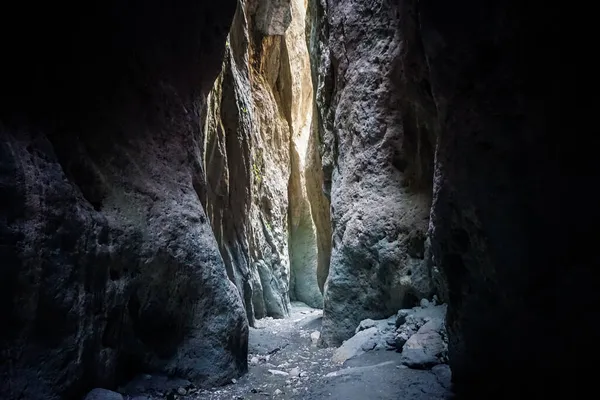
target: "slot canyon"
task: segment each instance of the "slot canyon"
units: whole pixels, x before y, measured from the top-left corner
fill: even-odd
[[[86,4],[8,2],[2,5],[0,97],[0,400],[304,399],[308,400],[580,398],[592,393],[600,328],[595,273],[600,257],[592,248],[600,221],[595,125],[588,95],[594,93],[596,61],[587,54],[594,36],[586,10],[569,5],[510,0],[177,0],[108,0]]]

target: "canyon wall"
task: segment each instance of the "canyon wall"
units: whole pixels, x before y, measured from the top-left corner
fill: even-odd
[[[589,188],[600,172],[592,147],[575,138],[593,124],[582,94],[596,63],[574,60],[569,47],[590,37],[584,15],[561,6],[542,6],[508,0],[488,2],[458,1],[316,0],[311,3],[313,22],[311,34],[325,187],[331,198],[333,245],[329,277],[325,286],[323,343],[336,344],[350,336],[359,319],[385,317],[419,297],[436,292],[448,305],[447,326],[450,342],[450,361],[456,392],[466,398],[494,398],[537,397],[559,393],[566,396],[589,383],[581,356],[598,352],[585,344],[600,333],[592,321],[599,314],[591,266],[600,265],[597,253],[586,251],[586,238],[593,236],[599,219],[597,190]],[[582,210],[582,216],[573,217],[572,210]]]
[[[419,2],[420,29],[440,126],[436,159],[431,227],[431,238],[434,261],[446,277],[449,303],[447,321],[451,367],[457,392],[482,398],[571,397],[591,383],[583,358],[595,358],[599,351],[589,346],[590,337],[599,337],[599,327],[595,322],[599,303],[592,272],[600,264],[597,252],[587,252],[585,242],[597,230],[599,193],[588,185],[597,180],[600,171],[593,148],[576,138],[594,124],[581,101],[598,64],[557,55],[570,54],[572,43],[587,43],[589,24],[580,12],[554,4],[536,8],[527,2],[504,0],[484,4],[465,0],[450,2],[428,0]],[[573,217],[573,210],[585,210],[581,216]],[[569,299],[577,299],[577,307]]]
[[[181,1],[177,7],[167,7],[160,1],[105,2],[86,6],[88,18],[70,16],[78,11],[55,3],[32,11],[16,4],[4,15],[21,28],[28,27],[31,35],[16,39],[12,24],[3,24],[1,41],[7,70],[1,75],[0,142],[0,389],[2,399],[46,399],[77,398],[94,386],[111,387],[139,371],[160,371],[185,377],[201,385],[221,384],[246,371],[248,325],[242,301],[227,277],[222,257],[198,197],[203,191],[202,131],[198,128],[201,110],[221,64],[226,37],[236,6],[234,1]]]
[[[312,5],[313,25],[311,31],[317,92],[316,99],[319,112],[322,161],[326,194],[330,196],[333,234],[331,259],[325,293],[322,342],[328,345],[337,345],[352,336],[358,323],[365,318],[387,318],[401,308],[411,307],[422,298],[433,294],[430,263],[426,256],[426,236],[429,220],[435,123],[435,109],[432,105],[427,80],[419,75],[412,77],[409,72],[424,66],[419,48],[412,50],[410,45],[417,42],[415,35],[416,25],[402,24],[407,19],[396,2],[363,0],[335,1],[325,2],[314,1]],[[422,107],[412,103],[411,96],[426,99]]]
[[[310,204],[305,171],[315,156],[308,145],[311,134],[312,108],[312,86],[304,23],[307,8],[303,0],[287,1],[252,1],[240,2],[229,37],[222,71],[210,95],[205,120],[205,168],[208,186],[203,199],[231,279],[236,285],[245,301],[249,321],[267,316],[282,318],[288,315],[290,299],[303,301],[314,307],[322,307],[322,295],[317,282],[317,265],[320,252],[313,215]],[[319,218],[329,206],[322,202],[315,206]],[[313,180],[321,176],[321,169],[314,169]]]

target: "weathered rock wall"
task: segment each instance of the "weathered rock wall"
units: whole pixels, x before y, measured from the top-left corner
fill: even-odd
[[[308,48],[306,39],[307,0],[292,0],[292,23],[286,35],[286,46],[289,62],[291,81],[288,85],[291,89],[290,110],[292,134],[291,146],[291,174],[288,189],[290,205],[289,219],[290,223],[290,256],[292,272],[292,280],[291,297],[314,307],[323,308],[322,288],[320,289],[317,281],[319,258],[327,255],[326,245],[319,243],[328,240],[322,236],[318,237],[317,225],[330,224],[328,217],[319,212],[323,209],[328,209],[328,205],[318,203],[319,193],[311,192],[309,186],[322,175],[320,169],[310,169],[316,155],[316,148],[310,144],[314,133],[311,129],[313,119],[312,115],[314,107],[312,78]]]
[[[320,114],[323,169],[325,173],[326,192],[330,190],[333,245],[328,277],[326,284],[322,339],[325,344],[336,345],[351,336],[357,324],[364,318],[385,318],[401,308],[411,307],[420,298],[430,296],[433,292],[425,245],[428,224],[435,124],[430,113],[435,113],[434,106],[419,107],[411,103],[410,96],[430,98],[426,83],[420,77],[406,78],[407,71],[423,62],[418,51],[410,51],[409,43],[416,41],[413,26],[404,26],[400,6],[393,1],[343,1],[313,2],[315,21],[313,48],[317,58],[315,66],[318,81],[316,100]]]
[[[12,25],[3,24],[0,38],[8,70],[1,78],[0,136],[0,387],[2,399],[49,399],[76,398],[94,386],[110,387],[138,371],[160,371],[185,377],[201,384],[220,384],[240,375],[247,369],[247,321],[241,300],[226,275],[224,264],[197,193],[203,190],[202,157],[199,144],[203,141],[198,122],[205,97],[219,70],[226,36],[236,6],[234,1],[184,1],[170,8],[158,1],[104,2],[85,10],[89,18],[71,18],[75,10],[56,4],[31,10],[16,4],[7,12],[15,26],[30,27],[29,35],[13,42]]]
[[[571,396],[588,383],[583,360],[598,352],[588,346],[590,338],[598,336],[598,328],[592,321],[599,313],[592,267],[600,264],[597,253],[586,250],[586,238],[593,236],[599,220],[597,193],[590,186],[600,173],[592,146],[575,138],[594,124],[583,97],[597,63],[569,57],[571,46],[590,37],[585,16],[566,7],[504,0],[483,3],[470,1],[313,1],[313,40],[325,184],[331,188],[333,247],[329,277],[325,287],[324,340],[330,345],[348,337],[359,316],[380,318],[392,295],[408,300],[406,293],[425,294],[433,288],[448,304],[449,357],[457,392],[475,398],[541,397],[559,393]],[[419,264],[417,276],[429,276],[429,286],[407,281],[408,267]],[[428,233],[425,234],[431,192],[433,197]],[[407,285],[393,287],[394,275]],[[579,218],[572,215],[574,209],[585,210]]]
[[[588,186],[600,176],[594,148],[577,140],[578,135],[594,124],[581,101],[598,64],[555,55],[569,53],[573,42],[586,48],[589,25],[584,15],[559,5],[533,6],[529,2],[497,1],[487,4],[468,1],[448,2],[429,0],[419,2],[419,20],[440,127],[436,159],[431,241],[435,264],[443,271],[447,282],[449,307],[447,321],[450,343],[450,361],[457,392],[484,398],[575,396],[591,383],[583,360],[596,357],[599,351],[588,346],[590,338],[599,336],[599,326],[591,321],[598,317],[598,298],[592,271],[600,264],[597,252],[587,252],[585,242],[597,230],[599,193]],[[573,217],[572,210],[585,210],[581,216]]]
[[[205,168],[208,182],[205,204],[231,279],[245,300],[249,321],[267,316],[279,318],[288,316],[290,299],[303,301],[315,307],[322,307],[322,296],[317,283],[316,273],[319,253],[313,218],[307,196],[305,172],[310,154],[308,146],[312,107],[312,86],[304,23],[306,6],[302,0],[276,2],[260,1],[240,2],[229,38],[223,70],[211,94],[206,114]],[[321,176],[318,169],[315,176]]]

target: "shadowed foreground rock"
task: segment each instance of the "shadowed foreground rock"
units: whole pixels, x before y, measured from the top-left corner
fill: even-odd
[[[597,359],[597,346],[589,346],[591,338],[599,338],[597,282],[591,275],[600,263],[598,252],[586,248],[587,239],[597,236],[599,195],[595,185],[600,174],[595,147],[577,138],[593,123],[581,99],[597,78],[586,79],[598,64],[555,55],[569,53],[573,42],[584,46],[589,35],[585,31],[589,26],[582,11],[556,5],[533,7],[531,2],[503,1],[483,2],[426,0],[419,3],[421,34],[431,74],[431,86],[439,116],[440,133],[437,152],[431,229],[434,263],[444,272],[448,285],[448,311],[449,357],[457,392],[475,397],[534,398],[561,395],[572,398],[590,385],[585,359]],[[599,143],[596,135],[590,140]]]
[[[205,96],[220,68],[226,35],[235,9],[235,1],[182,1],[175,7],[156,1],[104,2],[83,12],[60,5],[44,6],[35,10],[13,9],[2,14],[31,33],[31,39],[8,33],[13,27],[4,24],[1,33],[6,72],[0,79],[2,85],[0,119],[0,391],[2,399],[29,399],[44,400],[79,397],[92,387],[110,387],[140,370],[157,371],[183,376],[200,384],[219,384],[239,375],[247,369],[247,322],[242,302],[227,276],[217,245],[196,192],[203,189],[202,161],[198,143],[203,141],[198,123]]]

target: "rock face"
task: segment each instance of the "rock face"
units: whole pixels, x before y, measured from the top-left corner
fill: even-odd
[[[313,118],[312,114],[314,106],[311,70],[305,31],[307,8],[306,0],[292,0],[292,23],[286,35],[286,48],[289,62],[290,82],[283,85],[289,87],[291,97],[290,104],[291,147],[290,151],[291,163],[291,172],[288,190],[290,206],[289,216],[290,226],[290,237],[289,244],[292,279],[290,295],[293,300],[301,301],[312,307],[323,308],[322,290],[317,281],[319,258],[328,257],[329,252],[326,244],[318,244],[319,240],[328,241],[328,237],[324,238],[325,232],[319,237],[316,226],[323,225],[330,226],[329,215],[322,210],[328,210],[329,204],[322,201],[322,190],[310,190],[308,185],[317,186],[323,174],[317,164],[319,157],[314,143],[312,126]]]
[[[255,3],[239,3],[227,44],[225,60],[222,71],[209,98],[205,128],[205,169],[208,183],[204,203],[226,264],[229,276],[245,299],[246,310],[249,320],[270,316],[282,318],[289,314],[289,260],[287,240],[288,231],[287,216],[287,185],[289,174],[289,126],[278,104],[281,97],[277,87],[280,68],[281,48],[281,36],[260,36],[256,43],[251,39],[253,18],[260,18]],[[275,27],[284,22],[274,21]]]
[[[37,28],[43,34],[12,43],[2,28],[2,47],[11,61],[7,75],[3,75],[0,114],[0,354],[0,392],[5,399],[40,399],[78,398],[94,387],[114,387],[117,382],[140,370],[159,371],[182,376],[199,384],[220,384],[246,371],[248,325],[240,297],[226,275],[224,264],[198,195],[203,189],[200,111],[220,66],[225,39],[235,8],[235,1],[182,1],[178,7],[164,7],[159,1],[107,2],[93,6],[85,20],[69,17],[71,11],[60,5],[37,9],[35,14],[16,6],[11,19]]]
[[[448,304],[447,324],[450,362],[456,391],[473,398],[540,397],[558,390],[565,395],[585,381],[581,356],[597,350],[586,347],[590,337],[598,337],[598,326],[591,322],[599,312],[591,266],[600,265],[597,252],[590,252],[584,243],[595,234],[599,219],[597,190],[590,189],[600,173],[593,147],[578,140],[576,134],[593,125],[581,92],[590,86],[583,77],[595,76],[595,64],[555,55],[569,53],[571,45],[590,38],[584,13],[571,16],[571,9],[558,6],[538,7],[510,0],[500,0],[485,4],[471,1],[421,1],[313,1],[315,25],[312,33],[318,79],[316,96],[321,124],[322,162],[326,189],[330,187],[333,229],[333,249],[324,302],[323,337],[326,344],[336,344],[349,337],[361,318],[384,318],[392,305],[410,301],[410,294],[436,291]],[[428,214],[432,175],[433,189],[429,228],[425,234]],[[536,377],[522,371],[545,371]],[[578,299],[575,310],[567,299]],[[572,216],[574,209],[582,210],[582,216]],[[534,333],[536,327],[544,327],[543,333]]]
[[[306,7],[303,1],[271,1],[255,0],[240,3],[230,32],[222,71],[210,95],[206,113],[204,153],[207,188],[202,197],[230,276],[244,299],[249,321],[267,316],[282,318],[288,315],[290,299],[302,301],[314,307],[322,307],[322,296],[317,283],[317,265],[323,251],[314,224],[329,226],[326,202],[315,202],[316,213],[312,209],[305,170],[314,163],[316,147],[308,145],[311,136],[312,106],[312,86],[304,26]],[[322,176],[320,168],[312,168],[311,182]]]
[[[418,298],[431,296],[433,290],[425,246],[430,204],[430,187],[433,156],[431,136],[434,128],[427,125],[430,109],[411,105],[411,95],[427,97],[427,82],[415,77],[416,85],[404,75],[421,60],[408,47],[413,39],[412,26],[404,27],[400,6],[391,2],[374,2],[369,0],[335,1],[319,4],[313,1],[315,20],[313,48],[317,55],[317,100],[322,128],[323,168],[325,172],[326,191],[330,189],[333,236],[331,260],[325,291],[322,341],[329,345],[337,345],[351,336],[357,324],[364,318],[385,318],[401,308],[413,306]]]
[[[597,284],[591,273],[600,264],[598,252],[589,252],[585,244],[589,235],[597,235],[599,194],[589,186],[599,175],[595,146],[582,145],[575,132],[585,132],[592,115],[581,111],[585,78],[598,66],[565,58],[555,59],[555,54],[566,54],[573,42],[588,39],[586,16],[558,6],[538,8],[516,1],[497,1],[491,6],[469,1],[448,2],[428,0],[419,2],[422,41],[430,68],[431,86],[439,116],[440,128],[436,160],[434,198],[432,210],[431,239],[435,265],[444,273],[448,287],[448,324],[450,363],[457,392],[480,397],[508,398],[518,392],[520,397],[573,396],[572,390],[589,386],[582,356],[596,358],[598,350],[589,348],[589,338],[599,337],[599,326],[592,321],[598,317]],[[572,217],[567,210],[584,210],[582,216]],[[578,308],[563,299],[577,299]],[[535,376],[522,371],[545,371]],[[574,122],[567,115],[580,115]],[[547,41],[552,37],[561,38],[556,42]]]

